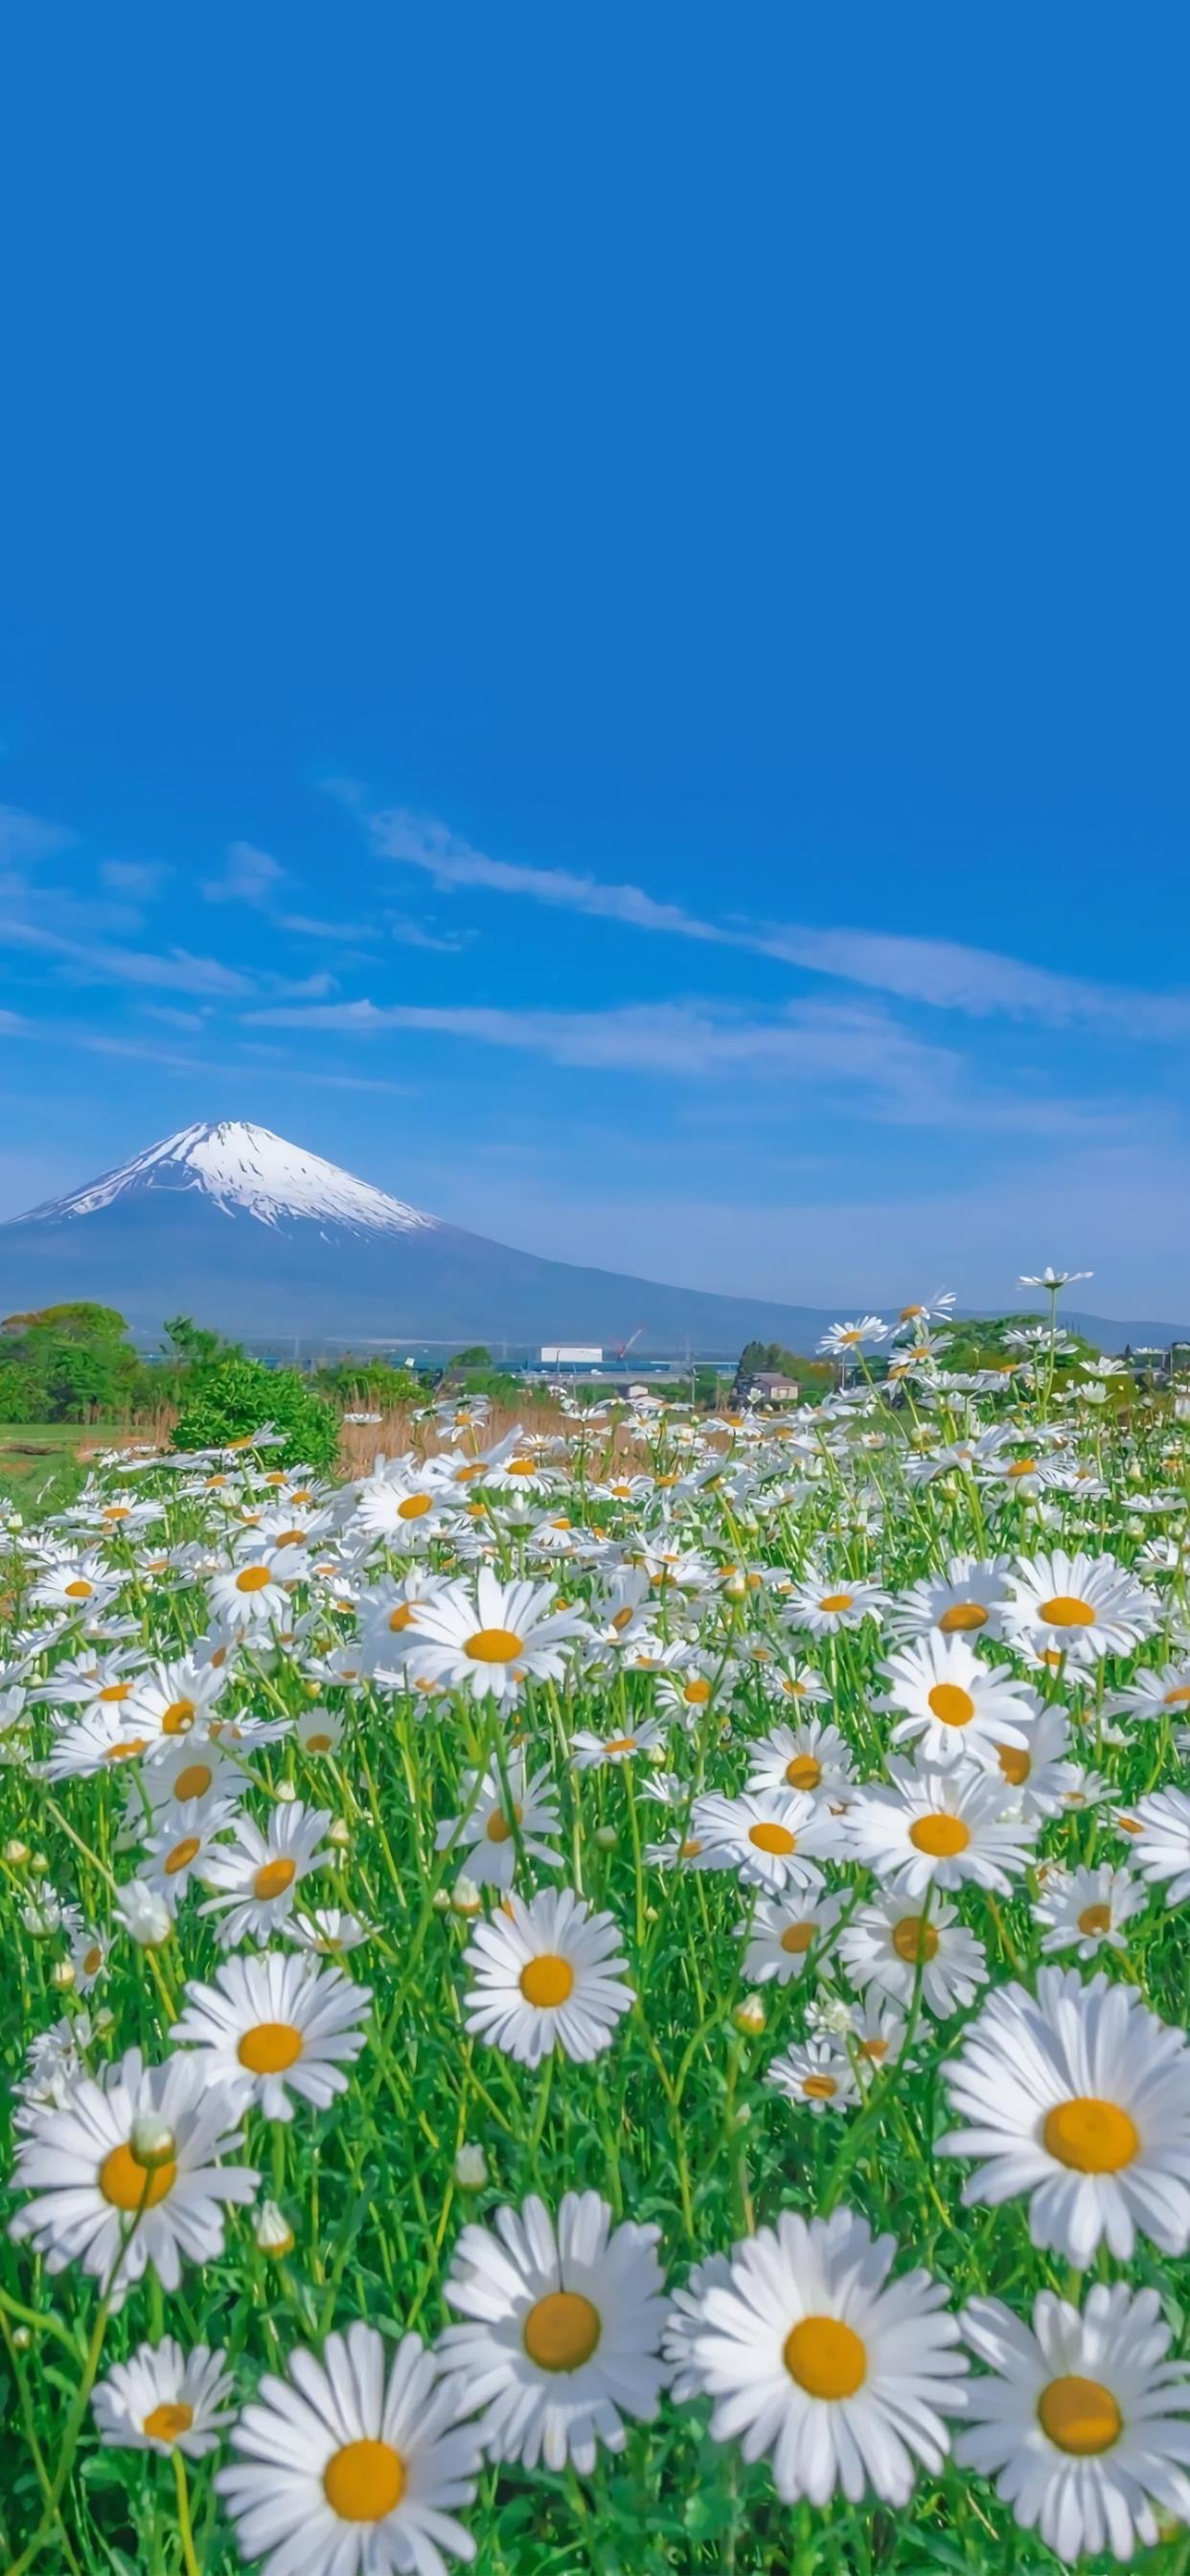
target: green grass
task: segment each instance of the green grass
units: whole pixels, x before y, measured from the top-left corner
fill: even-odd
[[[435,1824],[465,1808],[464,1769],[499,1758],[506,1721],[469,1699],[431,1704],[362,1687],[325,1689],[347,1726],[337,1759],[305,1755],[294,1733],[250,1753],[248,1807],[261,1823],[283,1789],[344,1819],[346,1848],[306,1889],[312,1903],[344,1905],[377,1929],[346,1969],[374,1992],[369,2042],[335,2106],[282,2127],[250,2114],[245,2154],[285,2210],[297,2242],[279,2264],[258,2251],[248,2217],[229,2219],[226,2251],[165,2299],[152,2281],[136,2287],[106,2332],[102,2369],[161,2332],[226,2346],[241,2405],[263,2371],[356,2318],[433,2337],[450,2318],[442,2293],[461,2225],[538,2190],[553,2209],[567,2189],[597,2188],[619,2215],[658,2223],[666,2278],[679,2287],[693,2262],[791,2207],[807,2215],[843,2200],[898,2240],[898,2271],[922,2263],[962,2300],[991,2293],[1027,2316],[1039,2288],[1081,2294],[1063,2266],[1033,2246],[1026,2203],[964,2210],[964,2167],[935,2153],[950,2122],[941,2071],[960,2043],[963,2017],[915,2020],[912,2072],[878,2076],[860,2113],[793,2108],[763,2080],[773,2057],[805,2033],[812,1978],[763,1989],[764,2029],[737,2027],[746,1892],[732,1875],[651,1870],[641,1846],[665,1835],[665,1811],[642,1800],[629,1767],[575,1773],[568,1741],[579,1726],[624,1733],[659,1704],[651,1676],[528,1686],[520,1713],[534,1761],[551,1765],[561,1818],[561,1870],[518,1873],[527,1891],[569,1881],[617,1920],[638,2002],[593,2066],[558,2061],[534,2075],[462,2033],[469,1923],[440,1904],[460,1861],[435,1853]],[[706,2405],[664,2406],[589,2478],[493,2467],[465,2518],[478,2544],[478,2576],[1059,2576],[1057,2560],[968,2472],[920,2476],[910,2507],[780,2504],[768,2469],[709,2437]],[[240,2562],[204,2463],[191,2472],[197,2542],[185,2560],[169,2462],[99,2446],[83,2409],[71,2410],[99,2300],[76,2269],[51,2280],[23,2248],[0,2245],[0,2278],[34,2322],[23,2351],[5,2320],[13,2401],[0,2433],[14,2465],[3,2507],[15,2556],[50,2514],[39,2566],[82,2576],[233,2576]],[[959,1478],[911,1490],[901,1477],[898,1421],[886,1416],[891,1447],[847,1459],[846,1479],[885,1515],[882,1533],[867,1538],[833,1480],[744,1529],[712,1488],[691,1502],[689,1536],[716,1557],[801,1570],[810,1560],[856,1581],[874,1567],[894,1592],[964,1548],[983,1553],[994,1496]],[[761,1642],[820,1664],[862,1777],[878,1775],[888,1743],[877,1668],[889,1641],[873,1625],[822,1643],[783,1637],[774,1595],[713,1592],[703,1615],[704,1657],[718,1694],[689,1731],[672,1724],[665,1759],[695,1789],[744,1785],[749,1740],[789,1716],[744,1672],[723,1740],[720,1679],[732,1653]],[[112,1930],[112,1887],[137,1865],[119,1840],[125,1784],[109,1774],[59,1788],[19,1770],[2,1773],[7,1831],[48,1856],[50,1881],[96,1929]],[[165,1951],[151,1962],[116,1935],[106,1981],[94,1997],[115,2016],[107,2051],[164,2056],[181,1985],[212,1976],[222,1955],[192,1896]],[[3,1939],[11,1965],[4,2044],[12,2077],[29,2039],[75,2005],[49,1982],[65,1944],[29,1939],[19,1916],[31,1882],[18,1868]],[[1091,1966],[1132,1983],[1166,2023],[1186,2019],[1185,1922],[1154,1893],[1121,1959],[1106,1951]],[[1121,1745],[1099,1734],[1099,1674],[1086,1690],[1048,1679],[1046,1693],[1090,1712],[1072,1750],[1106,1775],[1123,1802],[1176,1773],[1168,1730],[1140,1727]],[[985,1949],[992,1982],[1035,1981],[1041,1953],[1033,1874],[995,1903],[969,1884],[955,1902]],[[146,1594],[120,1541],[109,1543],[155,1654],[180,1653],[206,1625],[205,1593],[183,1579]],[[1086,1545],[1132,1559],[1141,1541],[1125,1521],[1135,1444],[1114,1426],[1095,1425],[1113,1490],[1080,1507]],[[295,1656],[239,1673],[230,1700],[251,1713],[296,1718],[309,1708],[308,1678]],[[1055,1815],[1038,1834],[1037,1860],[1121,1860],[1121,1844],[1092,1809]],[[1098,2256],[1094,2275],[1156,2286],[1185,2349],[1183,2270],[1143,2239],[1127,2267]],[[1055,1544],[1012,1498],[1001,1502],[991,1551]],[[210,1509],[162,1477],[173,1540],[218,1530]],[[1132,2562],[1141,2576],[1188,2576],[1190,2544],[1183,2533]],[[1139,1443],[1144,1487],[1164,1491],[1174,1482],[1157,1425]],[[48,2506],[65,2422],[80,2436],[58,2526]],[[489,2179],[477,2194],[455,2184],[454,2155],[463,2140],[484,2147]],[[571,1493],[570,1517],[628,1531],[628,1516]],[[847,1897],[869,1893],[867,1875],[846,1859],[827,1873]],[[1109,1685],[1163,1653],[1157,1640],[1109,1671]],[[324,1643],[352,1634],[322,1597]],[[563,1589],[580,1601],[590,1581],[568,1570]],[[59,1450],[96,1436],[57,1426]],[[844,1987],[826,1958],[819,1996]],[[503,1536],[506,1572],[523,1542]]]

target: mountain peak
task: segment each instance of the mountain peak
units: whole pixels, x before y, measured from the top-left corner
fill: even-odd
[[[268,1227],[297,1219],[332,1224],[360,1234],[405,1234],[434,1226],[436,1220],[266,1128],[241,1121],[194,1123],[161,1140],[85,1187],[32,1210],[17,1223],[84,1218],[147,1191],[202,1193],[229,1216],[247,1214]]]

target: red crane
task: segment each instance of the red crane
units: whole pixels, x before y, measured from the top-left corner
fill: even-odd
[[[642,1324],[625,1340],[613,1346],[616,1359],[622,1362],[646,1329],[646,1325]]]

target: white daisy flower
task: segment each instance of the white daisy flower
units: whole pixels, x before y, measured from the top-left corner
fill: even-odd
[[[195,1880],[204,1881],[207,1862],[215,1845],[215,1838],[222,1833],[236,1812],[230,1801],[218,1800],[208,1806],[205,1801],[190,1812],[169,1812],[143,1843],[147,1859],[137,1876],[144,1886],[165,1901],[173,1915]]]
[[[567,1888],[539,1894],[528,1904],[511,1892],[491,1920],[478,1925],[464,1956],[475,1980],[464,1999],[467,2029],[523,2063],[536,2066],[556,2045],[571,2059],[586,2063],[610,2045],[616,2024],[636,1998],[626,1983],[620,1929],[611,1913],[596,1912]]]
[[[1148,2236],[1167,2254],[1183,2254],[1190,2243],[1190,2051],[1181,2032],[1167,2027],[1141,2004],[1134,1989],[1050,1967],[1038,1973],[1036,2001],[1017,1983],[995,1991],[965,2035],[962,2051],[942,2070],[953,2110],[965,2124],[940,2141],[939,2152],[979,2160],[963,2188],[964,2203],[991,2205],[1028,2193],[1033,2241],[1084,2270],[1103,2239],[1117,2260],[1130,2260],[1138,2232]]]
[[[144,1776],[144,1789],[160,1828],[182,1822],[196,1830],[200,1817],[205,1823],[217,1806],[229,1804],[242,1795],[245,1785],[244,1770],[231,1754],[225,1752],[207,1736],[197,1743],[187,1740],[155,1759]],[[128,1811],[137,1819],[144,1812],[138,1798]]]
[[[275,1623],[283,1623],[291,1616],[290,1586],[307,1571],[296,1550],[272,1548],[255,1552],[248,1558],[207,1578],[212,1616],[234,1630],[265,1629]]]
[[[443,2296],[470,2322],[447,2329],[439,2341],[442,2365],[457,2381],[461,2404],[481,2409],[477,2430],[490,2457],[559,2471],[571,2461],[581,2475],[591,2474],[599,2445],[618,2452],[626,2442],[624,2416],[652,2421],[667,2374],[659,2352],[666,2316],[664,2285],[656,2252],[659,2228],[627,2222],[613,2228],[611,2207],[593,2191],[565,2194],[555,2220],[539,2197],[528,2198],[520,2212],[504,2206],[490,2228],[472,2223],[463,2230]]]
[[[1150,1885],[1166,1884],[1166,1905],[1175,1906],[1190,1898],[1190,1795],[1175,1785],[1142,1796],[1128,1818],[1133,1855],[1143,1876]]]
[[[889,1764],[889,1785],[871,1784],[859,1791],[844,1823],[855,1856],[910,1897],[920,1896],[931,1883],[950,1890],[968,1880],[1001,1893],[1011,1893],[1011,1878],[1026,1865],[1033,1832],[1020,1816],[1004,1814],[1005,1792],[1002,1778],[964,1766],[920,1770],[895,1758]]]
[[[846,1358],[866,1348],[878,1345],[889,1338],[893,1328],[876,1315],[869,1312],[859,1319],[832,1324],[817,1345],[818,1352],[831,1356]]]
[[[819,2116],[829,2110],[837,2113],[854,2105],[859,2097],[859,2087],[853,2067],[835,2039],[814,2037],[792,2044],[783,2054],[772,2061],[766,2071],[765,2082],[795,2103]]]
[[[965,1758],[995,1767],[1002,1747],[1026,1751],[1037,1706],[1036,1694],[1008,1671],[985,1664],[962,1635],[944,1636],[934,1631],[895,1652],[880,1668],[887,1685],[887,1706],[906,1712],[892,1729],[893,1742],[914,1741],[919,1762],[942,1765]]]
[[[989,1981],[983,1945],[957,1917],[955,1906],[935,1893],[927,1919],[911,1898],[890,1893],[861,1909],[841,1931],[838,1946],[839,1960],[851,1984],[863,1994],[874,1986],[900,2003],[909,2005],[920,1978],[921,2004],[938,2019],[971,2006],[978,1985]]]
[[[439,1851],[456,1848],[464,1852],[463,1873],[477,1886],[490,1884],[506,1890],[512,1885],[519,1849],[545,1867],[558,1868],[561,1856],[542,1836],[557,1837],[560,1831],[557,1798],[548,1764],[529,1775],[524,1750],[512,1750],[506,1756],[503,1777],[498,1763],[494,1761],[479,1783],[473,1770],[463,1773],[464,1816],[443,1821],[437,1829],[435,1847]]]
[[[432,1599],[416,1604],[407,1638],[406,1672],[411,1682],[426,1680],[446,1688],[468,1688],[474,1697],[514,1698],[526,1678],[555,1679],[561,1675],[571,1643],[588,1630],[577,1611],[551,1612],[556,1587],[519,1581],[504,1585],[488,1567],[482,1567],[474,1580],[452,1583]]]
[[[691,1831],[712,1852],[718,1850],[746,1882],[776,1892],[790,1887],[817,1887],[822,1881],[816,1860],[837,1854],[840,1848],[839,1827],[821,1803],[802,1791],[743,1792],[735,1797],[712,1793],[695,1801]]]
[[[950,1559],[945,1576],[925,1576],[894,1598],[890,1615],[892,1627],[903,1634],[922,1635],[935,1631],[943,1637],[964,1636],[973,1642],[976,1638],[997,1639],[1002,1635],[1007,1557],[984,1559],[960,1555]]]
[[[1042,2540],[1066,2564],[1102,2553],[1128,2561],[1138,2543],[1153,2548],[1160,2537],[1154,2506],[1163,2518],[1190,2521],[1190,2423],[1190,2374],[1185,2363],[1167,2359],[1171,2337],[1155,2291],[1119,2282],[1094,2285],[1081,2312],[1049,2290],[1036,2294],[1030,2326],[996,2299],[972,2300],[960,2320],[966,2343],[989,2372],[968,2382],[967,2426],[955,2440],[955,2461],[992,2479],[1021,2529],[1039,2529]]]
[[[129,1733],[149,1736],[151,1752],[166,1751],[175,1738],[194,1734],[202,1737],[229,1677],[227,1666],[201,1665],[186,1658],[167,1663],[158,1663],[138,1675],[130,1694]]]
[[[1007,1579],[1009,1598],[1006,1613],[1006,1633],[1063,1656],[1071,1663],[1091,1663],[1106,1654],[1125,1654],[1157,1627],[1159,1614],[1151,1596],[1114,1557],[1059,1550],[1018,1559]]]
[[[815,1635],[831,1635],[860,1627],[866,1618],[882,1618],[888,1606],[887,1596],[874,1584],[856,1579],[825,1577],[806,1581],[794,1587],[790,1596],[787,1614],[791,1625]]]
[[[843,1898],[818,1891],[808,1891],[773,1900],[759,1899],[749,1923],[739,1927],[739,1934],[748,1940],[741,1971],[746,1981],[755,1984],[774,1982],[784,1985],[801,1975],[842,1912]]]
[[[572,1756],[575,1768],[579,1772],[609,1766],[614,1768],[639,1756],[648,1758],[665,1745],[667,1729],[659,1719],[647,1717],[632,1723],[627,1732],[614,1732],[605,1736],[591,1730],[579,1729],[572,1736]]]
[[[375,1927],[339,1907],[313,1908],[308,1915],[293,1914],[279,1926],[282,1937],[300,1947],[319,1955],[334,1958],[346,1955],[373,1937]]]
[[[184,2009],[171,2030],[171,2046],[195,2049],[211,2080],[240,2087],[267,2119],[288,2120],[292,2117],[291,2091],[321,2110],[348,2085],[342,2066],[356,2058],[366,2042],[359,2026],[371,2003],[370,1990],[355,1985],[336,1966],[322,1967],[312,1958],[269,1952],[227,1960],[217,1971],[215,1986],[190,1981],[185,1988]]]
[[[749,1746],[749,1789],[758,1792],[784,1788],[831,1800],[846,1788],[851,1778],[852,1760],[850,1749],[836,1725],[812,1716],[796,1726],[780,1725]]]
[[[1121,1952],[1126,1948],[1125,1924],[1147,1907],[1146,1892],[1127,1871],[1105,1862],[1095,1867],[1081,1867],[1072,1872],[1049,1872],[1034,1906],[1035,1918],[1043,1928],[1042,1950],[1046,1955],[1077,1947],[1078,1957],[1088,1961],[1105,1945]]]
[[[102,2086],[86,2075],[72,2083],[62,2107],[50,2110],[19,2146],[12,2187],[37,2194],[9,2223],[12,2236],[30,2240],[53,2274],[78,2261],[86,2273],[109,2282],[119,2263],[121,2292],[152,2264],[164,2289],[177,2288],[183,2256],[198,2263],[216,2259],[223,2249],[223,2202],[250,2203],[260,2178],[250,2168],[218,2162],[241,2146],[238,2096],[208,2083],[201,2070],[179,2056],[149,2068],[135,2048],[107,2073]]]
[[[1190,1661],[1169,1662],[1158,1670],[1147,1669],[1136,1672],[1127,1686],[1106,1698],[1103,1709],[1104,1717],[1126,1716],[1143,1723],[1190,1716]]]
[[[829,1697],[829,1686],[824,1676],[814,1668],[792,1656],[762,1673],[761,1680],[765,1694],[782,1703],[793,1702],[796,1707],[803,1707]]]
[[[481,2450],[474,2428],[455,2423],[457,2395],[416,2333],[403,2337],[387,2371],[380,2332],[357,2321],[343,2334],[328,2335],[320,2361],[303,2348],[292,2354],[286,2379],[267,2373],[229,2438],[240,2460],[218,2472],[215,2482],[235,2525],[241,2554],[261,2562],[262,2576],[406,2576],[444,2576],[444,2554],[470,2561],[476,2546],[454,2514],[473,2501]]]
[[[233,1946],[249,1935],[263,1944],[292,1911],[296,1889],[310,1872],[326,1866],[334,1856],[322,1840],[331,1818],[328,1810],[308,1810],[300,1800],[273,1806],[265,1833],[246,1813],[237,1815],[230,1829],[230,1838],[211,1849],[204,1863],[204,1882],[216,1891],[199,1909],[204,1914],[223,1913],[218,1937],[224,1946]]]
[[[936,2475],[950,2446],[943,2415],[962,2411],[964,2390],[956,2384],[967,2367],[944,2287],[920,2268],[888,2283],[896,2248],[892,2237],[873,2238],[864,2218],[842,2209],[809,2222],[789,2212],[732,2250],[730,2286],[709,2286],[703,2296],[704,2331],[691,2335],[692,2359],[705,2391],[716,2401],[710,2431],[720,2441],[739,2438],[747,2462],[771,2454],[774,2483],[784,2503],[804,2498],[822,2507],[838,2489],[857,2504],[868,2486],[889,2505],[905,2506],[915,2484],[915,2458]]]
[[[674,2404],[683,2404],[702,2395],[703,2379],[693,2353],[696,2339],[704,2330],[703,2303],[708,2289],[731,2287],[731,2259],[726,2255],[714,2253],[692,2267],[684,2288],[670,2290],[671,2306],[662,2340],[662,2353],[669,2373],[668,2393]]]
[[[1041,1705],[1029,1729],[1027,1745],[998,1743],[995,1749],[998,1769],[1011,1794],[1005,1802],[1033,1828],[1060,1810],[1079,1786],[1078,1766],[1069,1757],[1070,1727],[1065,1711],[1053,1704]]]
[[[115,2366],[95,2388],[91,2403],[104,2445],[151,2450],[166,2456],[176,2450],[195,2460],[216,2449],[221,2431],[232,2418],[233,2409],[225,2403],[233,2388],[232,2377],[224,2368],[226,2353],[199,2346],[187,2353],[168,2335],[158,2345],[142,2344],[126,2362]]]

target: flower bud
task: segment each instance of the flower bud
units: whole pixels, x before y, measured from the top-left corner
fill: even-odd
[[[172,2162],[176,2154],[176,2141],[173,2131],[159,2113],[151,2111],[139,2114],[133,2124],[130,2141],[130,2150],[134,2162],[151,2173]]]
[[[158,1948],[170,1939],[173,1928],[172,1919],[165,1900],[139,1880],[132,1880],[119,1890],[116,1900],[117,1908],[127,1932],[136,1945],[147,1948]]]
[[[610,1850],[616,1847],[618,1838],[616,1826],[610,1824],[600,1824],[594,1830],[594,1841],[600,1849]]]
[[[457,2149],[453,2169],[455,2182],[458,2188],[469,2191],[477,2191],[483,2188],[488,2178],[486,2156],[483,2146],[464,2144]]]
[[[294,2234],[278,2205],[270,2198],[262,2203],[255,2220],[254,2233],[258,2248],[275,2260],[280,2260],[292,2250],[295,2242]]]
[[[744,1999],[734,2008],[733,2019],[736,2029],[746,2036],[758,2036],[765,2029],[766,2017],[764,2005],[758,1994]]]
[[[482,1902],[480,1887],[463,1873],[456,1883],[451,1900],[452,1911],[467,1916],[475,1915],[480,1911]]]
[[[27,1863],[30,1857],[29,1847],[18,1839],[10,1839],[3,1848],[3,1859],[6,1864],[13,1867],[20,1867]]]
[[[50,1973],[50,1983],[56,1990],[67,1991],[76,1983],[76,1973],[72,1960],[63,1959],[54,1963]]]
[[[297,1790],[293,1783],[287,1780],[283,1780],[276,1786],[275,1797],[277,1802],[287,1804],[295,1802],[297,1797]]]
[[[350,1828],[343,1818],[334,1818],[329,1826],[327,1838],[332,1845],[339,1849],[345,1850],[349,1848],[351,1839]]]
[[[30,2348],[32,2341],[32,2335],[29,2327],[18,2323],[12,2330],[12,2342],[15,2349],[19,2351],[26,2351]]]

